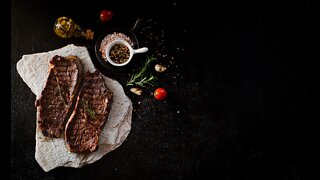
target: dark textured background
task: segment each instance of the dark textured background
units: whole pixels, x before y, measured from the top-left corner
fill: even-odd
[[[216,179],[303,179],[307,174],[307,161],[310,157],[308,149],[312,143],[310,92],[310,83],[308,79],[308,41],[311,37],[309,31],[311,22],[309,1],[296,0],[288,2],[270,1],[230,3],[232,2],[205,4],[200,1],[185,2],[172,0],[152,2],[134,1],[89,1],[85,3],[59,2],[11,0],[11,179],[180,179],[207,176]],[[70,43],[87,46],[96,67],[103,73],[118,80],[123,85],[128,96],[132,99],[134,106],[131,131],[126,141],[117,149],[93,164],[80,169],[66,168],[58,168],[46,173],[40,167],[35,160],[35,129],[36,109],[34,105],[35,97],[16,72],[16,63],[25,54],[43,52],[63,47]],[[141,97],[134,96],[125,84],[129,76],[139,65],[139,62],[122,71],[103,69],[94,56],[94,42],[80,39],[61,39],[54,35],[52,31],[54,20],[62,15],[71,17],[84,28],[92,28],[96,33],[96,37],[109,28],[117,27],[130,28],[139,17],[141,19],[139,27],[135,30],[141,46],[149,47],[148,55],[155,55],[159,62],[168,66],[169,70],[163,74],[157,74],[158,84],[168,90],[169,96],[165,102],[155,101],[151,94],[154,88],[148,87]],[[104,24],[97,23],[99,11],[105,8],[113,10],[115,15],[111,22]],[[137,59],[143,60],[146,56],[140,55]]]

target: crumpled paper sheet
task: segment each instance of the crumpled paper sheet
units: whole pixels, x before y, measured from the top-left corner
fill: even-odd
[[[94,152],[86,154],[72,153],[68,151],[63,138],[47,138],[43,136],[37,125],[35,138],[36,140],[35,159],[42,168],[43,170],[47,172],[59,166],[80,168],[85,165],[90,164],[98,160],[108,153],[120,146],[127,137],[131,129],[132,108],[133,109],[131,100],[126,96],[122,87],[118,82],[107,77],[103,76],[106,84],[113,93],[113,101],[108,119],[100,135],[98,149]],[[73,55],[78,57],[82,62],[84,68],[84,72],[90,71],[91,72],[95,71],[95,68],[92,62],[88,51],[86,47],[71,44],[62,48],[47,52],[25,55],[24,54],[17,64],[17,70],[22,79],[29,87],[36,96],[37,100],[40,96],[41,92],[44,87],[46,80],[49,74],[49,62],[53,56],[57,55],[64,56]],[[39,117],[39,113],[37,110],[37,120]]]

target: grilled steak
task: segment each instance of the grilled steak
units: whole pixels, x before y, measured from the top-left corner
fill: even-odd
[[[62,57],[60,56],[54,56],[50,62],[49,75],[44,88],[39,99],[36,101],[36,105],[40,114],[39,113],[38,125],[44,136],[56,138],[61,137],[64,131],[66,123],[72,111],[72,106],[74,106],[74,101],[78,91],[80,82],[83,78],[83,72],[81,63],[79,59],[75,56]]]
[[[87,72],[83,84],[82,88],[80,90],[74,110],[72,114],[67,123],[65,131],[65,140],[69,151],[74,152],[92,152],[96,150],[98,145],[99,135],[101,131],[103,126],[107,120],[109,113],[110,109],[110,105],[112,98],[113,94],[108,88],[99,72],[97,71],[91,73]]]

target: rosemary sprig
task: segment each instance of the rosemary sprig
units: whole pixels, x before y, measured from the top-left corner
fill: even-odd
[[[140,86],[144,87],[145,83],[146,84],[153,86],[156,86],[156,83],[152,80],[155,80],[155,77],[151,75],[151,76],[148,77],[150,78],[144,77],[144,78],[137,82],[134,83]]]
[[[132,75],[130,79],[127,83],[126,85],[128,86],[131,85],[138,85],[142,87],[143,87],[147,86],[145,85],[156,86],[156,83],[153,81],[157,78],[152,75],[153,74],[147,73],[147,70],[152,62],[156,60],[156,58],[152,56],[151,57],[147,56],[147,60],[145,61],[143,65],[138,71],[138,73]]]
[[[88,102],[88,101],[81,100],[81,103],[84,108],[85,111],[87,115],[88,115],[93,119],[95,119],[96,115],[95,111],[92,109]]]
[[[63,100],[64,105],[67,105],[65,97],[63,96],[61,86],[60,86],[58,78],[56,76],[57,85],[59,96],[61,100],[62,102]]]

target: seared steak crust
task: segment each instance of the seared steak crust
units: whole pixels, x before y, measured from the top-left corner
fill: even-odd
[[[96,150],[98,145],[99,135],[108,117],[110,109],[110,105],[112,98],[113,94],[108,88],[99,72],[97,71],[91,73],[87,72],[83,84],[82,88],[80,90],[74,110],[72,114],[67,123],[65,131],[65,141],[70,152],[92,152]]]
[[[58,138],[62,136],[65,128],[66,123],[72,111],[72,107],[74,104],[74,100],[77,94],[79,86],[83,78],[82,66],[80,60],[75,56],[62,57],[60,56],[54,56],[50,62],[49,75],[44,88],[39,99],[36,101],[36,105],[40,114],[39,113],[38,125],[44,136],[49,137]]]

